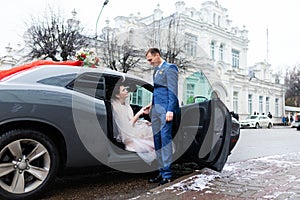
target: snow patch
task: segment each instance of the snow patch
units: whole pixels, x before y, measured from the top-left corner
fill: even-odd
[[[212,175],[198,174],[200,175],[195,175],[189,178],[172,185],[164,189],[167,190],[173,190],[190,191],[200,191],[206,188],[209,188],[209,182],[213,180],[218,177],[218,178],[221,176],[213,174]]]

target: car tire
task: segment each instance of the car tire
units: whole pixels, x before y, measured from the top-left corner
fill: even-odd
[[[1,172],[0,177],[0,197],[7,199],[38,199],[38,196],[44,192],[47,187],[49,187],[56,177],[59,165],[59,157],[57,148],[51,139],[41,132],[39,131],[28,129],[14,129],[6,132],[0,136],[0,166],[4,167]],[[10,186],[14,185],[14,187]]]
[[[267,128],[269,129],[272,128],[272,125],[273,124],[269,123]]]
[[[258,123],[255,124],[255,129],[259,129],[260,127]]]

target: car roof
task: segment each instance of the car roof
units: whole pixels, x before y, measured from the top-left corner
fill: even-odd
[[[269,117],[266,115],[251,115],[248,117]]]
[[[15,82],[30,83],[35,82],[39,80],[51,77],[56,76],[67,74],[75,74],[79,75],[86,72],[90,72],[106,74],[114,75],[123,77],[123,79],[127,78],[131,78],[145,82],[142,78],[135,76],[136,75],[127,74],[113,70],[109,68],[101,67],[94,68],[88,67],[82,67],[78,61],[70,61],[60,62],[46,61],[36,61],[29,63],[7,70],[0,71],[0,82]]]

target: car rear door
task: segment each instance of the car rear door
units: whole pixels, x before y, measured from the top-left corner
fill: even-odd
[[[212,88],[207,79],[203,73],[197,73],[192,80],[199,79],[201,84],[198,90],[195,88],[192,102],[187,101],[187,105],[182,106],[181,109],[180,126],[174,138],[174,141],[177,147],[175,158],[183,158],[187,157],[201,165],[217,171],[221,171],[226,163],[229,152],[231,128],[232,123],[230,113],[225,105],[218,97],[217,93]],[[188,86],[188,81],[184,83]],[[196,102],[198,98],[200,101]]]

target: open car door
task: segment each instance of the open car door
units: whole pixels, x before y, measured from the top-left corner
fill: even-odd
[[[189,91],[191,96],[187,98],[186,105],[181,106],[181,115],[180,119],[177,119],[178,129],[174,136],[174,141],[176,145],[176,154],[174,155],[174,159],[187,159],[187,162],[191,160],[197,163],[198,165],[207,167],[217,171],[221,171],[226,163],[229,152],[232,122],[231,120],[231,116],[227,108],[224,104],[218,97],[216,92],[212,88],[204,74],[202,72],[193,74],[190,80],[186,79],[184,87],[188,88],[188,87],[193,88],[193,91]],[[190,86],[192,82],[195,86],[191,87]]]
[[[226,163],[229,152],[231,129],[231,116],[227,108],[217,96],[207,79],[203,73],[196,73],[191,76],[191,82],[187,78],[183,87],[189,88],[192,82],[194,84],[193,91],[184,91],[192,96],[186,98],[186,105],[181,106],[179,113],[176,113],[173,126],[173,143],[175,146],[175,152],[173,156],[173,162],[196,162],[198,165],[207,167],[217,171],[221,171]],[[138,111],[141,106],[148,105],[152,97],[153,86],[147,83],[127,78],[124,83],[126,85],[130,87],[130,103],[134,111]],[[150,121],[152,119],[146,119]]]

